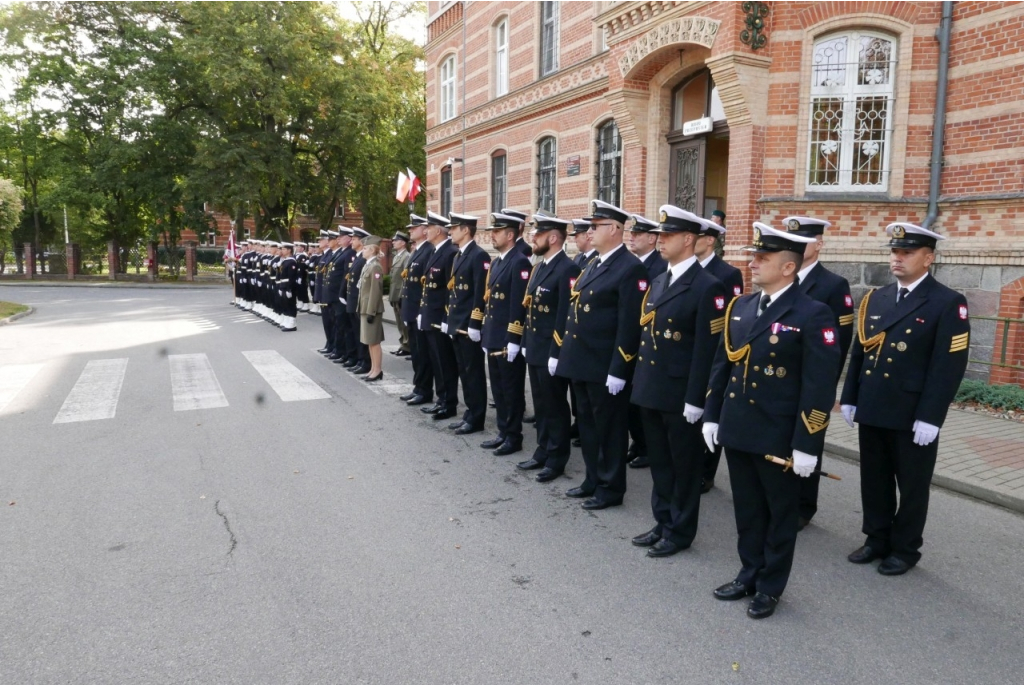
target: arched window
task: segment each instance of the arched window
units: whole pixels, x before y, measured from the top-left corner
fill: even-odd
[[[549,136],[539,141],[537,148],[537,204],[538,208],[554,214],[556,210],[557,147],[555,138]]]
[[[509,24],[508,19],[504,19],[496,25],[494,34],[495,42],[495,82],[495,96],[499,97],[508,93],[509,85],[509,35],[508,30]]]
[[[621,189],[622,145],[618,128],[613,119],[604,124],[598,129],[597,142],[597,199],[607,202],[620,207]]]
[[[491,202],[492,212],[498,212],[507,205],[507,159],[505,151],[501,151],[494,154],[491,159]]]
[[[807,189],[819,191],[885,191],[888,187],[890,148],[892,136],[896,50],[896,42],[893,38],[870,32],[850,31],[821,38],[815,42],[812,55]]]
[[[455,58],[453,54],[443,61],[440,68],[439,78],[440,82],[439,113],[441,122],[447,121],[455,117],[455,87],[456,71]]]

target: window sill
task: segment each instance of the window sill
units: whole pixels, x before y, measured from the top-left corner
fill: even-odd
[[[927,198],[892,197],[886,193],[872,192],[857,192],[842,191],[838,192],[809,192],[801,196],[786,196],[764,197],[758,199],[757,203],[813,203],[830,202],[841,203],[878,202],[912,204],[927,202]]]

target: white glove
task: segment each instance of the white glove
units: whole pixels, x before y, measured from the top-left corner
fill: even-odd
[[[278,297],[283,297],[283,294],[281,290],[277,290],[277,293]]]
[[[718,431],[719,425],[715,423],[704,422],[702,429],[702,432],[704,439],[709,451],[714,452],[715,446],[718,442]]]
[[[417,329],[422,330],[422,315],[417,315],[416,319]]]
[[[548,370],[550,375],[554,376],[556,372],[558,361],[558,359],[554,358],[549,358],[548,363]]]
[[[850,405],[841,405],[841,412],[846,423],[852,428],[854,427],[854,418],[856,410],[856,406]]]
[[[919,420],[916,420],[913,425],[914,435],[914,443],[921,446],[925,446],[931,444],[937,437],[939,433],[939,427],[929,424]]]
[[[693,424],[700,420],[703,414],[703,408],[699,408],[687,403],[684,406],[683,416],[684,416],[688,423]]]
[[[447,322],[442,322],[440,326],[440,331],[441,329],[442,333],[447,334],[448,332],[448,326]]]
[[[792,456],[793,464],[792,468],[794,473],[801,477],[809,477],[815,469],[818,459],[814,456],[800,451],[794,450]]]
[[[287,291],[286,293],[286,297],[288,298],[292,298],[293,297],[293,293],[291,291]]]
[[[627,381],[608,375],[606,381],[606,387],[610,395],[616,395],[623,390]]]
[[[507,346],[507,360],[510,364],[513,362],[520,351],[520,346],[514,343],[509,343]]]
[[[341,303],[344,305],[347,305],[347,300],[344,298],[339,298]]]
[[[527,355],[527,351],[526,348],[522,348],[521,351],[522,354],[524,358],[524,360]]]
[[[481,342],[481,333],[479,329],[469,328],[467,332],[470,339],[474,342]]]

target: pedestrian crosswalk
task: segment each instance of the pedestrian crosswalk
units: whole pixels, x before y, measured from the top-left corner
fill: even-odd
[[[145,379],[147,393],[164,392],[169,387],[173,412],[219,409],[230,406],[229,396],[224,390],[209,357],[205,353],[167,354],[167,369],[158,373],[170,382],[153,385],[151,360],[129,362],[128,358],[94,359],[83,362],[72,362],[72,373],[79,373],[73,385],[63,396],[63,402],[52,420],[52,424],[67,424],[114,419],[124,407],[123,392],[134,376],[137,385]],[[43,363],[0,364],[0,420],[15,414],[54,411],[56,402],[49,404],[47,399],[63,377],[70,377],[66,369],[58,370],[65,361],[52,361]],[[332,395],[275,350],[254,350],[240,353],[256,374],[239,378],[238,369],[232,366],[230,379],[245,385],[244,396],[248,399],[253,386],[265,382],[283,403],[328,399]],[[231,361],[222,359],[222,364],[231,365]],[[235,398],[241,399],[242,395],[236,390]]]

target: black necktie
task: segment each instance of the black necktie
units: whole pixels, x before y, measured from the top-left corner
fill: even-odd
[[[758,317],[765,312],[769,305],[771,301],[771,297],[766,294],[762,296],[759,307]]]
[[[898,291],[897,305],[898,304],[902,303],[909,294],[909,289],[905,287],[901,287]]]

